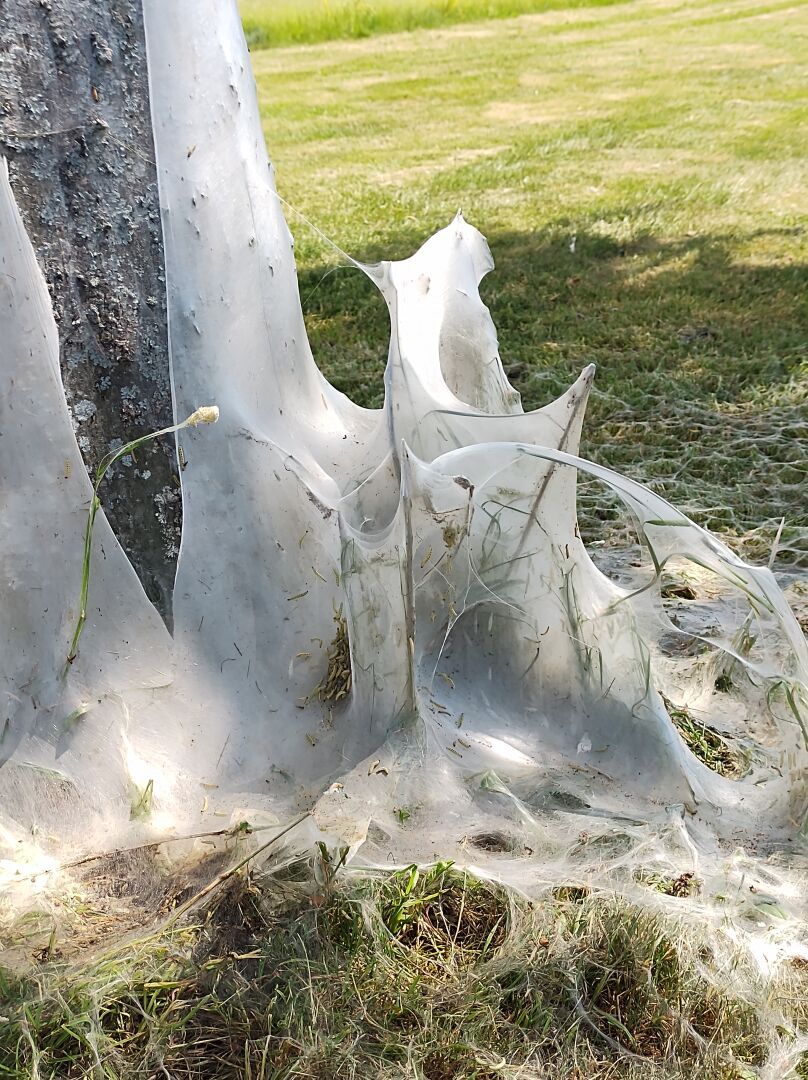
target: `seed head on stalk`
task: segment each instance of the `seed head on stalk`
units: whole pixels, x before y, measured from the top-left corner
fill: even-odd
[[[187,427],[216,423],[219,418],[219,408],[215,405],[199,407],[181,423],[147,434],[112,451],[101,460],[96,468],[93,485],[93,494],[89,506],[87,523],[85,527],[81,590],[79,604],[79,613],[62,674],[64,678],[77,656],[78,643],[86,620],[86,612],[89,584],[93,529],[96,516],[101,504],[98,495],[101,483],[110,467],[121,458],[135,451],[146,443],[164,435],[175,433]]]

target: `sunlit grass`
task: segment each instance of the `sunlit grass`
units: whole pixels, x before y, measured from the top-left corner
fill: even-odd
[[[365,38],[375,34],[437,27],[475,20],[509,17],[525,13],[575,7],[601,6],[618,0],[239,0],[248,42],[254,49],[294,43],[311,43],[343,38]]]
[[[443,863],[420,871],[413,867],[387,874],[343,875],[323,849],[319,866],[292,865],[282,874],[233,877],[187,925],[140,937],[95,959],[69,963],[50,961],[26,977],[0,976],[0,1076],[148,1078],[263,1078],[477,1080],[501,1078],[683,1080],[749,1080],[766,1060],[773,1040],[787,1064],[790,1032],[805,1021],[805,972],[785,966],[772,981],[762,980],[727,935],[715,935],[708,923],[674,910],[690,893],[668,891],[670,912],[659,911],[659,886],[651,880],[635,902],[576,888],[557,889],[531,902]]]
[[[488,236],[497,267],[482,286],[498,327],[505,366],[529,408],[557,394],[592,360],[599,365],[583,452],[653,486],[700,522],[728,536],[747,536],[746,553],[764,559],[783,515],[782,558],[807,557],[808,525],[804,492],[808,474],[808,382],[804,314],[808,193],[799,132],[808,118],[799,90],[807,43],[789,5],[738,0],[731,8],[706,0],[683,6],[664,0],[547,13],[431,31],[253,53],[266,134],[282,195],[349,253],[363,260],[407,256],[434,230],[446,224],[458,208]],[[388,330],[385,305],[358,271],[335,268],[333,251],[290,211],[309,330],[318,362],[338,386],[362,403],[380,403]]]

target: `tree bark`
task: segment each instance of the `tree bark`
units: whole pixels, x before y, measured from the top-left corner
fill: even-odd
[[[0,0],[0,151],[8,157],[13,188],[50,289],[60,337],[63,382],[80,448],[90,471],[111,447],[172,423],[162,234],[152,134],[141,0]],[[154,442],[114,468],[101,490],[103,506],[150,597],[170,624],[171,597],[180,533],[181,509],[173,439]]]

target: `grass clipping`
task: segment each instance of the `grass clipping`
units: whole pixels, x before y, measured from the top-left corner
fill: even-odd
[[[482,1080],[501,1078],[648,1078],[723,1080],[802,1074],[804,1044],[799,1033],[808,1025],[808,965],[790,957],[765,978],[732,934],[701,917],[688,898],[662,900],[652,884],[626,900],[588,888],[555,888],[533,902],[458,870],[450,863],[365,876],[342,870],[342,861],[322,849],[314,860],[287,863],[282,871],[248,870],[229,877],[190,921],[129,943],[84,966],[44,963],[27,976],[0,980],[0,1076],[239,1078]]]
[[[334,614],[334,620],[337,625],[336,633],[329,649],[326,675],[310,695],[323,702],[337,703],[347,697],[352,687],[351,661],[347,622],[340,607]]]

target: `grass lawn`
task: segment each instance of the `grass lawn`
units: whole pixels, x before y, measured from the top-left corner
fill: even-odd
[[[362,260],[405,256],[460,208],[488,237],[497,266],[482,288],[498,327],[504,362],[528,409],[558,393],[590,360],[598,363],[597,393],[590,408],[583,453],[652,485],[712,529],[747,538],[747,553],[764,557],[782,515],[786,517],[784,557],[808,559],[808,414],[806,220],[808,178],[800,133],[808,119],[805,90],[808,26],[792,3],[714,0],[637,0],[630,4],[576,9],[411,33],[253,52],[267,139],[282,195],[342,248]],[[301,288],[317,362],[337,385],[362,403],[379,404],[388,333],[385,306],[358,271],[334,268],[334,251],[289,211],[297,240]]]
[[[307,43],[343,38],[364,38],[378,33],[404,31],[424,27],[437,27],[474,19],[501,18],[532,12],[563,8],[596,6],[617,2],[617,0],[239,0],[248,43],[256,48],[294,43]]]
[[[783,1078],[786,1071],[761,1074],[774,1001],[782,1022],[779,1045],[787,1048],[789,1031],[808,1020],[805,972],[788,970],[769,980],[727,951],[727,937],[699,915],[699,883],[690,876],[646,878],[645,891],[680,908],[667,915],[650,903],[632,903],[577,885],[556,887],[535,903],[439,864],[420,873],[413,867],[385,875],[335,877],[321,861],[315,880],[306,864],[293,865],[284,873],[230,882],[191,925],[140,936],[66,970],[48,959],[47,936],[41,967],[23,981],[0,975],[0,1003],[6,1015],[0,1027],[0,1077],[123,1080],[522,1080],[752,1080],[762,1075]]]

